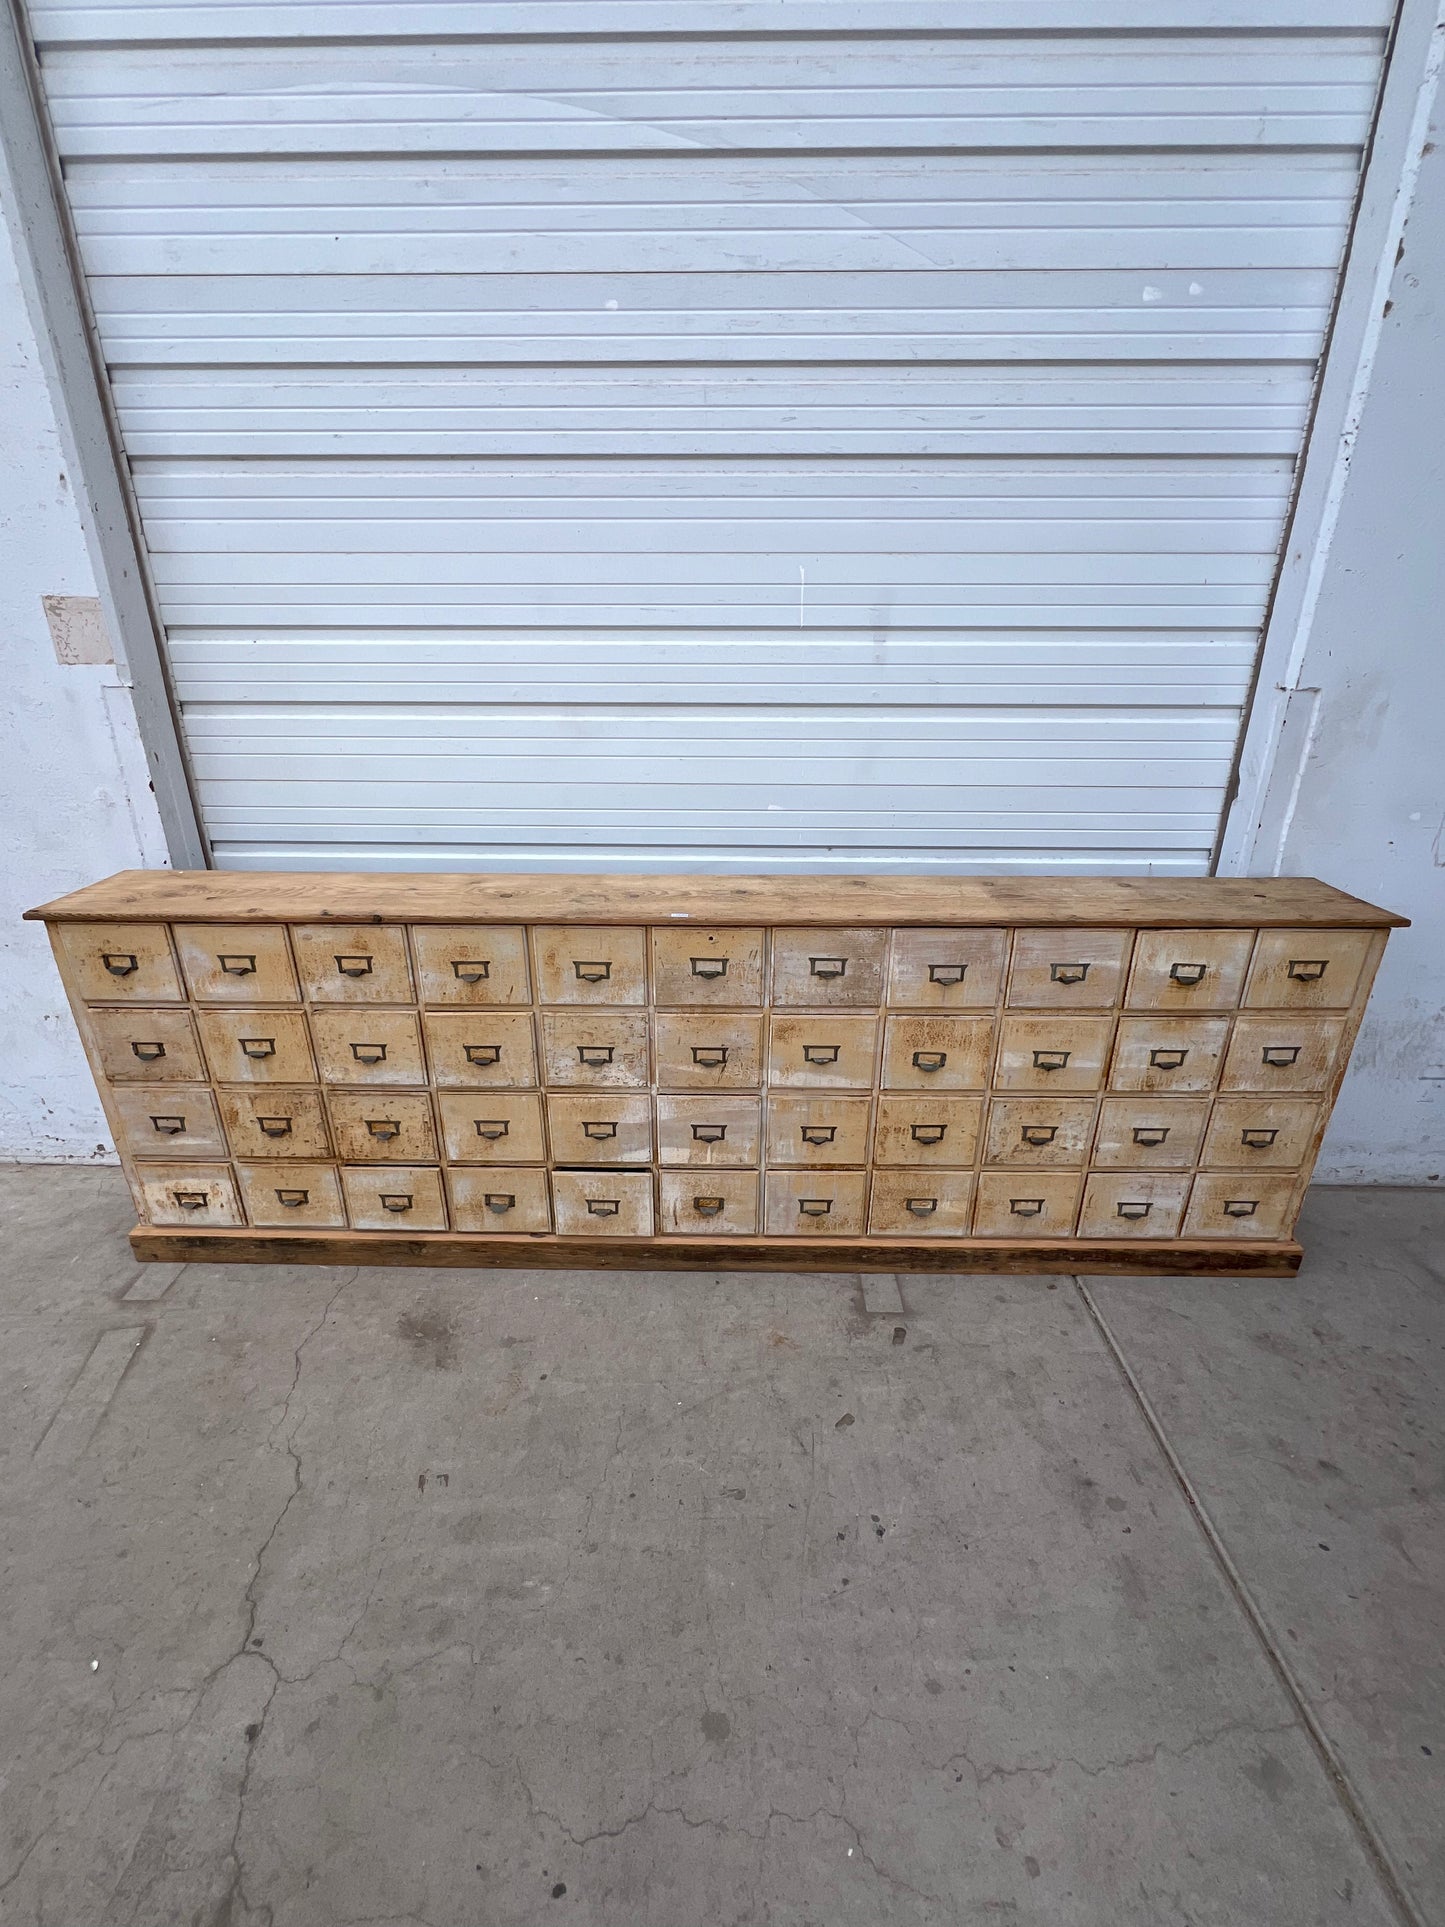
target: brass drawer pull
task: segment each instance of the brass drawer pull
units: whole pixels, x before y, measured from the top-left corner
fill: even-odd
[[[131,1046],[132,1053],[143,1061],[156,1061],[166,1056],[166,1046],[161,1042],[154,1039],[144,1041],[132,1041]]]
[[[836,957],[810,957],[809,961],[811,974],[818,978],[834,980],[844,977],[847,967],[847,958]]]
[[[709,1143],[721,1141],[726,1137],[727,1124],[694,1123],[691,1127],[691,1133],[694,1140]]]
[[[480,1066],[492,1066],[499,1062],[502,1052],[502,1047],[498,1045],[470,1044],[464,1046],[464,1056],[469,1063]]]
[[[118,977],[124,977],[137,971],[139,966],[138,957],[135,953],[102,953],[101,960],[107,972]]]
[[[152,1115],[151,1120],[154,1129],[159,1133],[171,1135],[185,1133],[186,1121],[183,1115]]]
[[[616,1122],[606,1122],[584,1121],[582,1128],[584,1136],[591,1140],[604,1140],[615,1139],[618,1133],[618,1126]]]
[[[1264,1064],[1274,1067],[1291,1067],[1299,1058],[1302,1046],[1264,1046],[1261,1053]]]
[[[384,1061],[387,1055],[387,1046],[383,1043],[354,1042],[350,1046],[351,1053],[357,1061],[367,1064],[376,1064]]]
[[[177,1190],[172,1193],[173,1200],[180,1209],[187,1210],[198,1210],[207,1208],[210,1201],[209,1193],[205,1191],[185,1191]]]
[[[831,1213],[833,1203],[832,1199],[800,1198],[798,1201],[800,1214],[811,1217],[820,1217]]]
[[[692,1200],[694,1211],[703,1216],[714,1216],[719,1214],[725,1209],[725,1199],[717,1196],[695,1196]]]
[[[914,1215],[923,1216],[932,1214],[937,1211],[938,1203],[936,1198],[913,1197],[905,1200],[905,1208]]]
[[[836,1137],[836,1127],[829,1125],[801,1125],[799,1133],[805,1142],[811,1144],[823,1144],[833,1142]]]
[[[1040,1198],[1011,1198],[1010,1203],[1011,1214],[1023,1216],[1037,1216],[1043,1213],[1046,1202]]]
[[[1031,1054],[1034,1067],[1048,1072],[1065,1068],[1072,1053],[1067,1050],[1036,1050]]]
[[[508,1135],[510,1127],[508,1119],[476,1119],[474,1123],[476,1134],[483,1139],[496,1141]]]
[[[806,1062],[818,1065],[836,1063],[840,1054],[840,1047],[836,1045],[803,1045],[802,1054]]]
[[[963,981],[968,967],[967,963],[936,963],[928,965],[928,978],[931,983],[949,986],[957,985]]]
[[[336,955],[335,960],[339,973],[350,978],[359,978],[372,973],[373,967],[373,958],[369,955]]]
[[[1152,1201],[1121,1201],[1116,1204],[1116,1214],[1122,1218],[1135,1221],[1147,1218],[1152,1210]]]
[[[287,1208],[299,1208],[305,1206],[309,1201],[309,1191],[305,1189],[277,1189],[275,1193],[278,1203]]]
[[[1149,1055],[1149,1066],[1166,1069],[1177,1069],[1181,1067],[1189,1054],[1186,1048],[1159,1048],[1151,1049]]]
[[[378,1198],[382,1208],[393,1213],[400,1214],[413,1208],[413,1194],[391,1193],[381,1193]]]
[[[1171,1127],[1153,1125],[1135,1126],[1132,1132],[1133,1141],[1142,1146],[1157,1146],[1163,1143],[1168,1137]]]
[[[606,1217],[617,1215],[620,1209],[620,1200],[590,1199],[585,1202],[588,1214]]]
[[[1026,1124],[1021,1127],[1020,1136],[1023,1142],[1037,1147],[1053,1142],[1056,1137],[1058,1127],[1050,1125],[1032,1125]]]
[[[1169,975],[1172,981],[1186,987],[1197,986],[1205,977],[1208,967],[1206,963],[1198,962],[1175,962],[1170,966]]]
[[[256,974],[256,960],[254,955],[237,953],[218,953],[217,961],[223,973],[241,977]]]
[[[242,1054],[251,1060],[262,1060],[272,1057],[276,1054],[275,1040],[271,1038],[261,1038],[241,1038],[237,1040]]]
[[[593,1067],[599,1067],[612,1063],[614,1055],[614,1046],[596,1046],[578,1045],[579,1060],[582,1064]]]
[[[1319,982],[1327,970],[1328,960],[1291,960],[1288,965],[1287,975],[1291,979],[1303,982]]]
[[[496,1214],[501,1215],[515,1207],[515,1194],[493,1193],[488,1193],[483,1195],[486,1209]]]
[[[1225,1215],[1235,1218],[1241,1218],[1253,1215],[1258,1207],[1259,1200],[1235,1199],[1225,1201],[1222,1208]]]
[[[574,961],[574,973],[579,980],[591,983],[603,981],[610,978],[611,964],[610,960]]]
[[[721,1067],[726,1065],[729,1053],[728,1047],[696,1045],[690,1048],[693,1061],[696,1065],[707,1067]]]
[[[947,1052],[941,1051],[917,1050],[912,1055],[912,1064],[921,1071],[927,1073],[935,1072],[943,1068],[947,1061]]]
[[[259,1115],[255,1118],[257,1126],[261,1133],[271,1138],[280,1138],[292,1133],[293,1120],[288,1116]]]
[[[1270,1147],[1275,1142],[1279,1134],[1277,1128],[1252,1127],[1241,1130],[1241,1142],[1245,1147],[1257,1149]]]
[[[1064,985],[1072,985],[1084,982],[1091,967],[1090,963],[1053,963],[1050,967],[1051,980]]]
[[[488,960],[452,960],[450,965],[457,980],[470,984],[487,979],[490,973],[490,964]]]
[[[398,1120],[384,1119],[364,1119],[364,1123],[369,1134],[375,1138],[387,1141],[397,1139],[401,1133],[401,1125]]]
[[[925,1144],[936,1144],[942,1141],[948,1127],[944,1124],[914,1123],[910,1128],[910,1134],[913,1140]]]
[[[691,974],[700,978],[714,980],[724,977],[727,973],[729,960],[724,957],[691,957],[690,962]]]

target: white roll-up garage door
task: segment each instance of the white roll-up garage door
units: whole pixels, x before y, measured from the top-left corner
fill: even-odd
[[[48,103],[142,517],[190,756],[216,861],[230,867],[1017,869],[1202,872],[1209,866],[1380,78],[1389,0],[330,0],[96,0],[31,6]]]

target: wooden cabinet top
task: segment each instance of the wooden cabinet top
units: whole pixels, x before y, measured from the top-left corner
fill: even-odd
[[[675,876],[276,872],[129,870],[28,911],[27,918],[49,921],[320,922],[667,924],[687,920],[716,925],[974,925],[1299,927],[1303,926],[1380,928],[1407,925],[1409,920],[1310,878],[1144,878],[1099,876],[963,877],[684,874]]]

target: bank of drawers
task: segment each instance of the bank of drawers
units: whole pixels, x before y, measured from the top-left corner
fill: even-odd
[[[1275,1237],[1286,1235],[1320,1134],[1374,935],[1355,930],[801,929],[71,923],[57,926],[62,955],[144,1216],[156,1223],[596,1236]]]

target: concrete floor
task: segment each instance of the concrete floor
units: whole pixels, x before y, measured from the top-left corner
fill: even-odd
[[[1303,1927],[1445,1920],[1442,1438],[1445,1434],[1445,1196],[1385,1191],[1316,1192],[1305,1218],[1308,1267],[1297,1282],[700,1276],[136,1266],[123,1240],[132,1215],[115,1171],[10,1167],[1,1174],[0,1452],[0,1921],[75,1927],[525,1927],[554,1921],[628,1927],[870,1927],[998,1921],[1004,1927]]]

